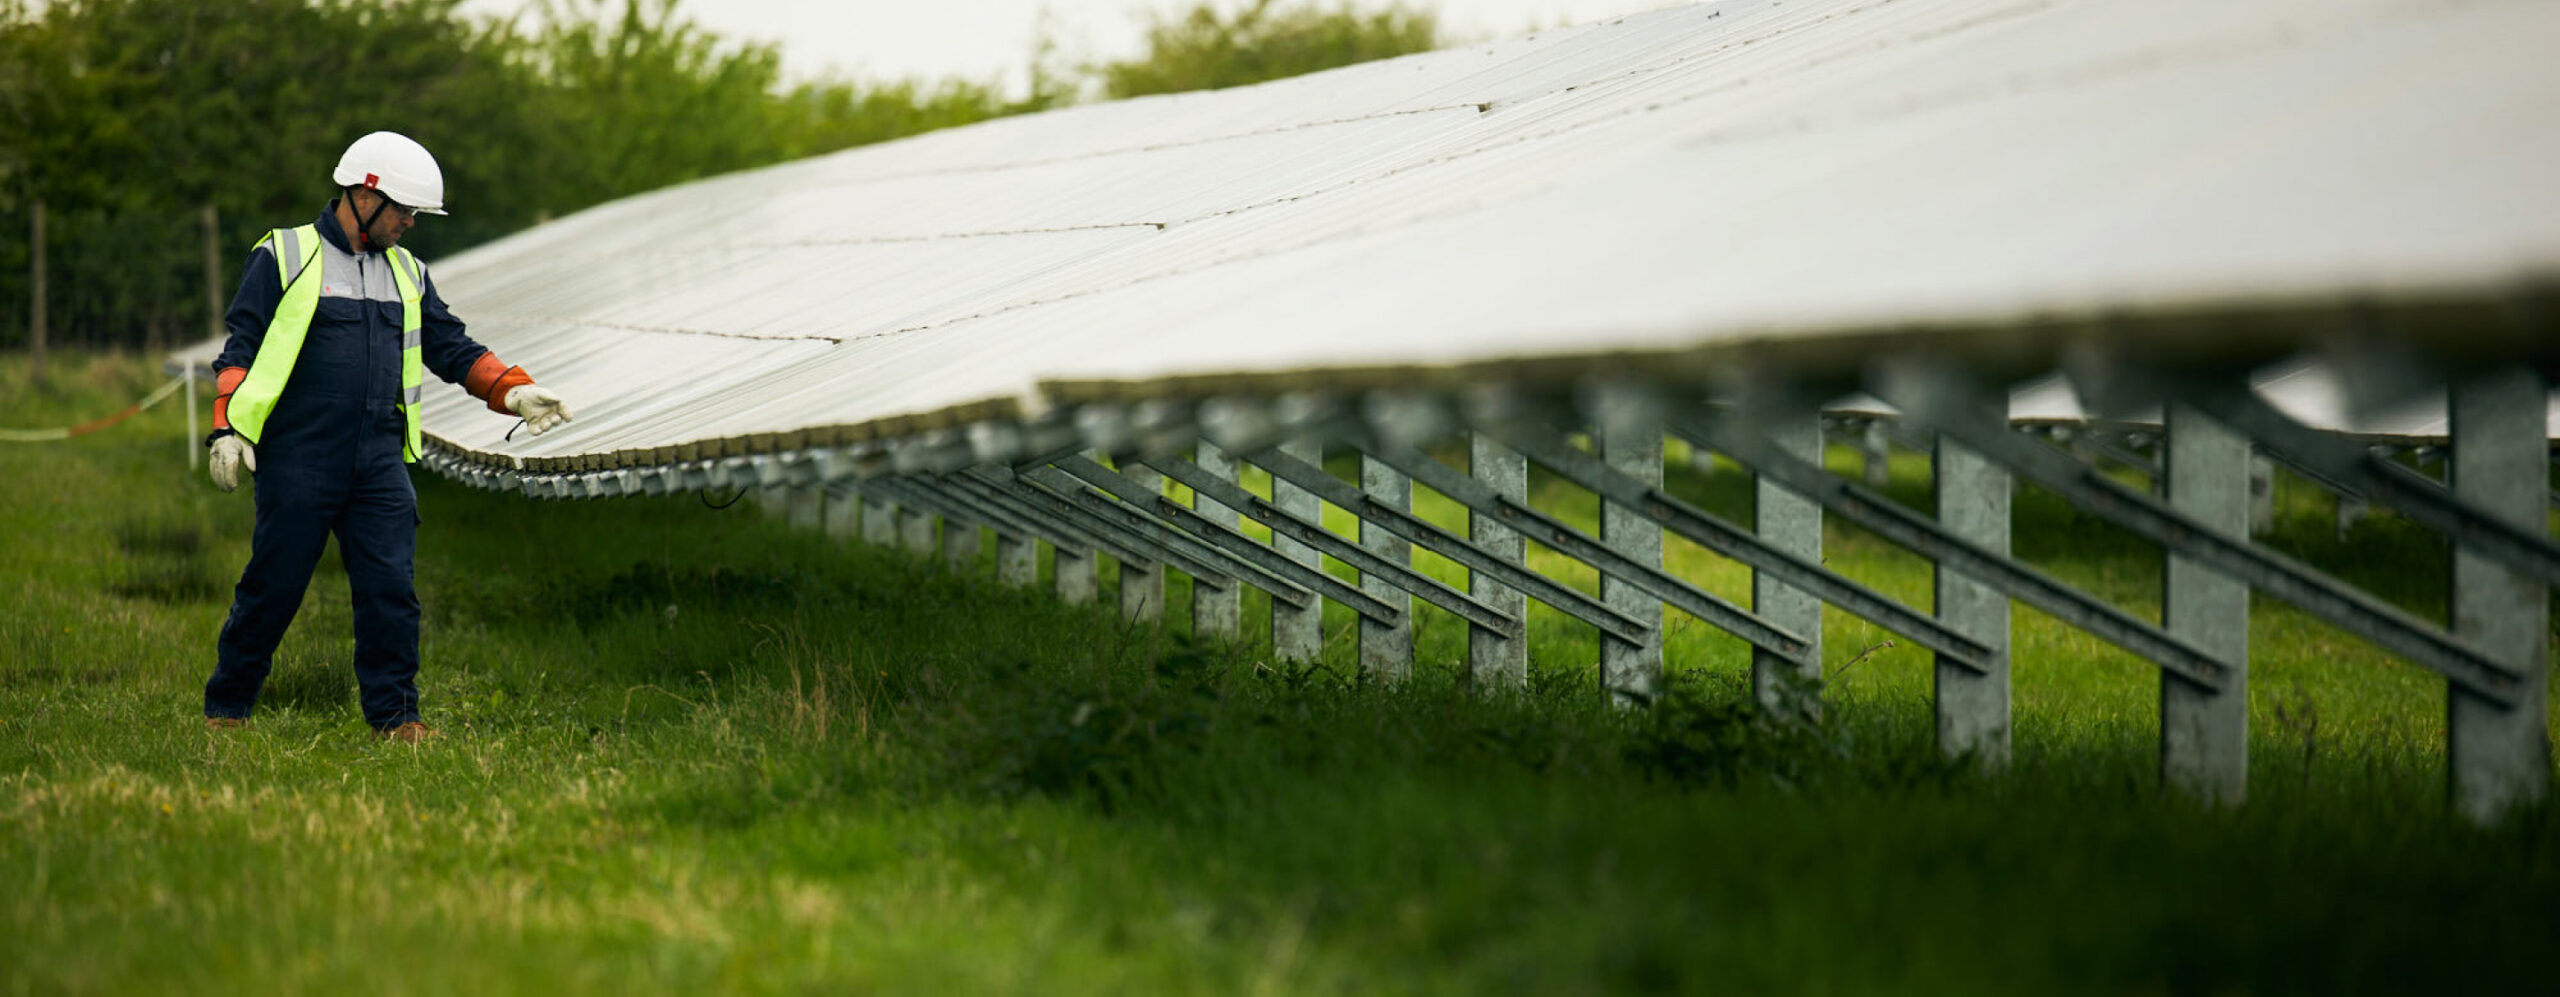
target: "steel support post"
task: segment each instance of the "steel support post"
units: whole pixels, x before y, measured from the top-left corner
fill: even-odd
[[[2519,674],[2520,687],[2508,703],[2487,699],[2457,685],[2449,693],[2448,750],[2450,794],[2456,811],[2482,824],[2548,799],[2551,777],[2548,713],[2548,599],[2546,585],[2469,545],[2457,545],[2453,554],[2452,621],[2456,631]],[[2545,385],[2534,372],[2519,367],[2458,382],[2451,391],[2452,487],[2455,498],[2516,528],[2543,535],[2549,491]]]
[[[1364,617],[1359,621],[1359,651],[1362,671],[1389,683],[1409,679],[1414,659],[1412,597],[1391,578],[1364,570],[1361,574],[1361,591],[1402,611],[1394,622],[1383,622]],[[1372,501],[1397,510],[1411,509],[1411,479],[1391,467],[1364,453],[1361,460],[1362,490]],[[1359,531],[1359,545],[1376,558],[1397,566],[1410,565],[1410,543],[1363,517]]]
[[[1008,486],[1011,496],[1104,541],[1097,549],[1126,564],[1134,563],[1160,577],[1164,565],[1170,564],[1193,576],[1196,583],[1220,588],[1234,583],[1229,560],[1149,515],[1091,492],[1055,467],[1026,470]]]
[[[1161,620],[1165,598],[1166,577],[1160,561],[1134,565],[1124,562],[1119,569],[1119,605],[1124,618],[1133,621],[1154,623]],[[1132,477],[1161,490],[1161,477],[1151,469],[1132,473]]]
[[[2163,623],[2171,631],[2216,656],[2226,667],[2220,689],[2204,688],[2173,674],[2162,674],[2160,691],[2161,767],[2163,785],[2207,801],[2235,805],[2245,800],[2247,767],[2247,671],[2250,592],[2246,584],[2178,552],[2173,546],[2167,553],[2163,595]],[[2249,536],[2257,500],[2255,459],[2248,439],[2189,405],[2172,401],[2166,409],[2165,480],[2170,506],[2202,526],[2234,539]]]
[[[851,541],[859,538],[863,508],[863,501],[857,492],[848,487],[836,486],[828,491],[823,501],[823,516],[822,531],[825,536],[840,541]]]
[[[946,522],[956,513],[962,518],[997,530],[1000,534],[1023,537],[1047,534],[1061,537],[1060,542],[1085,543],[1083,535],[1054,528],[1032,516],[1024,515],[997,498],[979,479],[964,471],[943,477],[935,494],[946,511]]]
[[[1407,511],[1390,507],[1312,465],[1277,451],[1264,451],[1250,457],[1279,480],[1293,483],[1369,522],[1461,564],[1472,572],[1529,594],[1615,638],[1636,642],[1651,632],[1651,628],[1611,609],[1604,602],[1493,554]],[[1312,538],[1322,552],[1333,554],[1363,571],[1379,571],[1406,588],[1498,637],[1517,637],[1519,614],[1504,612],[1472,596],[1464,596],[1411,568],[1396,566],[1309,523],[1286,523],[1272,508],[1239,489],[1231,489],[1256,520],[1275,524],[1275,532],[1294,532]],[[1381,459],[1402,470],[1423,467],[1472,489],[1486,487],[1417,453],[1405,457],[1390,453]],[[1200,481],[1198,487],[1227,490],[1219,481]]]
[[[1271,605],[1271,625],[1274,656],[1284,661],[1311,662],[1318,659],[1322,645],[1322,602],[1314,601],[1303,607],[1288,606],[1275,599]],[[1321,503],[1314,494],[1274,475],[1271,504],[1281,514],[1306,523],[1321,524]],[[1321,555],[1314,547],[1275,529],[1270,544],[1280,555],[1307,567],[1321,571]],[[1322,445],[1308,439],[1282,444],[1280,452],[1312,464],[1321,464]]]
[[[2003,555],[1991,551],[1884,496],[1831,475],[1816,464],[1786,454],[1752,433],[1690,415],[1675,416],[1675,430],[1690,441],[1731,454],[1760,474],[1817,499],[1826,510],[2037,609],[2202,684],[2217,684],[2223,668],[2218,660],[2163,629]],[[1947,442],[1947,434],[1931,434],[1932,448]]]
[[[1629,579],[1603,573],[1601,580],[1602,599],[1610,608],[1647,626],[1649,631],[1637,641],[1603,640],[1600,651],[1601,685],[1611,704],[1628,707],[1649,705],[1661,693],[1663,679],[1662,602]],[[1659,421],[1628,415],[1600,428],[1595,434],[1600,458],[1612,470],[1658,490],[1663,483],[1663,438]],[[1604,496],[1601,515],[1601,541],[1629,561],[1659,571],[1663,565],[1663,527],[1640,508]]]
[[[1012,587],[1029,587],[1036,584],[1038,571],[1036,540],[1028,534],[1009,532],[998,532],[996,544],[996,567],[998,580],[1001,584]]]
[[[1013,479],[1008,469],[1001,479],[971,471],[953,479],[953,491],[970,497],[1004,529],[1027,536],[1036,534],[1050,539],[1054,557],[1090,569],[1096,551],[1123,560],[1152,560],[1159,552],[1128,537],[1108,523],[1076,510],[1072,501]],[[1081,598],[1068,598],[1072,592],[1061,584],[1060,597],[1077,604],[1093,602],[1094,592],[1089,571],[1082,575]]]
[[[982,546],[980,524],[965,517],[945,514],[943,518],[941,542],[943,556],[946,567],[955,573],[965,575],[974,573]]]
[[[1196,586],[1226,589],[1245,577],[1267,582],[1269,587],[1304,595],[1283,581],[1263,579],[1255,564],[1238,559],[1170,523],[1162,510],[1178,509],[1181,517],[1192,513],[1164,495],[1160,476],[1153,473],[1135,474],[1108,468],[1086,458],[1070,457],[1053,466],[1022,471],[1021,480],[1062,501],[1079,521],[1116,534],[1120,548],[1136,552],[1139,560],[1174,567],[1193,577]]]
[[[1479,689],[1518,689],[1526,686],[1528,658],[1526,637],[1511,638],[1480,628],[1470,628],[1469,665],[1471,679]],[[1524,456],[1481,433],[1470,433],[1470,473],[1475,480],[1500,497],[1525,504],[1527,499],[1527,462]],[[1525,542],[1521,534],[1494,516],[1471,510],[1469,514],[1469,540],[1491,557],[1525,567]],[[1527,596],[1521,591],[1503,583],[1492,571],[1470,568],[1470,593],[1491,607],[1526,621]]]
[[[986,491],[977,487],[981,481],[964,473],[945,477],[946,494],[996,533],[996,564],[999,583],[1011,587],[1030,587],[1037,583],[1037,537],[1047,534],[1052,536],[1054,548],[1074,545],[1076,534],[1047,527],[988,497]]]
[[[1267,591],[1273,599],[1295,606],[1314,605],[1317,592],[1346,604],[1361,614],[1391,620],[1398,611],[1321,572],[1286,558],[1231,527],[1217,525],[1163,494],[1161,489],[1086,459],[1073,458],[1059,462],[1049,473],[1064,472],[1121,500],[1112,510],[1157,530],[1166,546],[1216,567],[1205,572],[1219,588],[1228,586],[1218,579],[1229,573]],[[1238,486],[1210,476],[1197,466],[1179,461],[1162,461],[1150,467],[1211,496],[1245,496],[1238,504],[1259,504]],[[1175,566],[1195,570],[1176,557]]]
[[[1934,665],[1934,708],[1939,746],[1949,758],[1970,758],[1989,770],[2005,769],[2011,756],[2010,603],[2004,592],[1955,570],[1944,560],[1932,561],[1935,612],[1939,621],[1995,650],[1986,668],[1978,670],[1937,654]],[[2012,479],[2006,471],[1959,443],[1940,437],[1934,444],[1933,485],[1938,522],[1949,534],[1969,542],[1986,554],[2005,559],[2011,552]],[[2007,400],[2001,393],[1986,391],[1977,400],[1977,405],[1998,413]]]
[[[2355,525],[2369,516],[2371,511],[2370,500],[2340,492],[2335,494],[2335,536],[2338,541],[2345,542]]]
[[[826,497],[823,485],[813,483],[804,485],[790,485],[785,519],[789,526],[796,530],[818,531],[824,527]]]
[[[2274,497],[2275,489],[2274,462],[2266,457],[2253,455],[2248,463],[2249,515],[2249,528],[2252,535],[2271,531],[2274,521]]]
[[[1843,608],[1857,616],[1904,635],[1922,646],[1980,666],[1990,649],[1947,628],[1934,618],[1828,569],[1816,559],[1798,555],[1633,478],[1608,469],[1600,460],[1554,437],[1524,432],[1514,428],[1496,431],[1510,434],[1507,442],[1575,484],[1621,502],[1708,549]],[[1755,647],[1788,657],[1812,653],[1816,647],[1811,638],[1780,627],[1766,616],[1722,608],[1729,605],[1717,600],[1702,609],[1685,594],[1696,589],[1672,578],[1676,585],[1655,589],[1668,603],[1752,642]],[[1593,564],[1604,572],[1640,580],[1666,577],[1660,571],[1620,559],[1616,567]],[[1759,634],[1786,634],[1785,640],[1762,640]],[[1776,444],[1764,441],[1759,445],[1774,450]]]
[[[1234,587],[1217,591],[1195,587],[1192,596],[1193,634],[1197,637],[1232,641],[1237,635],[1240,622],[1242,589]],[[1238,468],[1233,458],[1208,440],[1196,442],[1193,463],[1205,473],[1233,483],[1238,477]],[[1195,492],[1194,508],[1197,515],[1206,522],[1232,531],[1240,522],[1238,511]]]
[[[2538,520],[2520,525],[2464,500],[2453,491],[2367,445],[2297,423],[2245,388],[2225,388],[2197,398],[2195,404],[2252,438],[2274,456],[2341,494],[2338,511],[2341,532],[2363,517],[2372,502],[2397,510],[2415,522],[2446,533],[2454,544],[2513,567],[2548,585],[2560,583],[2560,543],[2555,543]]]
[[[2256,592],[2271,595],[2500,702],[2515,702],[2524,678],[2514,665],[2484,653],[2468,641],[2303,564],[2208,527],[2060,451],[2011,433],[2003,426],[1940,403],[1934,390],[1911,390],[1889,400],[1936,421],[1942,433],[1953,435],[2021,476],[2053,490],[2078,507],[2105,518],[2130,532],[2241,579]]]
[[[931,557],[937,548],[936,519],[931,511],[908,503],[902,503],[899,511],[900,545],[909,554],[919,558]],[[912,482],[902,482],[912,495],[924,489]]]
[[[1787,655],[1756,647],[1753,652],[1752,679],[1756,699],[1764,709],[1782,715],[1817,716],[1821,707],[1815,691],[1822,674],[1821,644],[1822,602],[1811,593],[1787,583],[1763,568],[1753,568],[1753,610],[1756,616],[1805,636],[1809,644],[1799,654]],[[1820,506],[1808,497],[1785,488],[1765,476],[1755,475],[1754,533],[1763,542],[1781,552],[1820,563],[1822,518]],[[1822,442],[1819,414],[1804,412],[1765,416],[1759,423],[1760,432],[1783,453],[1820,464]]]
[[[1862,427],[1859,439],[1864,468],[1864,482],[1872,487],[1883,487],[1890,481],[1890,436],[1882,420],[1869,419]]]
[[[1611,575],[1632,579],[1662,600],[1757,646],[1790,649],[1806,647],[1806,640],[1667,573],[1624,558],[1592,536],[1530,507],[1525,500],[1506,499],[1482,484],[1417,451],[1372,440],[1371,452],[1475,513],[1492,516],[1530,539]],[[1610,633],[1614,619],[1634,638],[1638,625],[1577,591],[1565,587],[1562,592],[1538,595],[1541,601],[1573,613],[1575,602],[1591,603],[1592,613],[1576,615]],[[1515,587],[1554,583],[1533,571],[1513,581]],[[1515,438],[1505,443],[1537,459],[1538,453]],[[1587,454],[1570,453],[1596,466]]]
[[[794,489],[787,485],[763,485],[754,489],[756,506],[767,518],[788,519]]]
[[[896,543],[898,518],[895,500],[875,491],[863,501],[861,534],[863,542],[877,546],[886,547]]]
[[[1053,583],[1057,594],[1062,601],[1072,605],[1091,604],[1098,599],[1098,566],[1095,553],[1090,549],[1073,551],[1058,546],[1053,551],[1052,565]]]

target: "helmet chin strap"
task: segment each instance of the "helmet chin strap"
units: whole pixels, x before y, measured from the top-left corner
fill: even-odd
[[[388,199],[375,189],[377,205],[360,220],[356,235],[357,248],[368,252],[373,250],[373,241],[370,236],[370,229],[388,204]],[[353,192],[360,189],[372,189],[352,186],[347,189],[346,195],[349,199],[349,206],[352,214],[352,204]]]

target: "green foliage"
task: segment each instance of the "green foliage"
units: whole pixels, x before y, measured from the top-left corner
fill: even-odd
[[[1249,6],[1223,14],[1215,2],[1204,2],[1179,15],[1157,18],[1148,31],[1148,49],[1144,57],[1097,67],[1107,93],[1113,98],[1238,86],[1429,50],[1439,43],[1437,14],[1394,7],[1364,14],[1348,6],[1327,9],[1313,5],[1281,7],[1272,0],[1254,0]]]
[[[784,90],[772,46],[731,44],[679,17],[671,0],[558,0],[531,25],[471,22],[455,12],[459,0],[64,0],[32,8],[23,0],[0,0],[0,342],[21,342],[27,323],[30,205],[40,198],[48,207],[50,324],[55,342],[137,345],[188,340],[208,331],[200,207],[218,208],[223,301],[245,248],[264,229],[308,221],[331,192],[327,175],[349,140],[374,129],[400,130],[430,147],[445,171],[451,214],[420,225],[409,244],[431,258],[612,198],[696,178],[1040,107],[1054,95],[1009,102],[981,84],[811,83]]]

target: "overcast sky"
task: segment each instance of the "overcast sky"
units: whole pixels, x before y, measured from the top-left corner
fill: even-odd
[[[726,37],[778,42],[790,81],[828,76],[877,80],[903,77],[993,79],[1016,93],[1027,85],[1026,70],[1044,26],[1073,62],[1090,62],[1124,57],[1140,50],[1149,12],[1172,13],[1193,6],[1181,0],[680,0],[679,9],[695,22]],[[1462,41],[1496,37],[1678,4],[1678,0],[1408,0],[1407,8],[1436,10],[1442,15],[1444,34]],[[503,15],[540,7],[538,0],[466,0],[466,12]],[[1358,9],[1381,9],[1384,0],[1353,0]],[[1243,0],[1221,0],[1231,10]],[[1318,0],[1325,6],[1337,6],[1341,0]]]

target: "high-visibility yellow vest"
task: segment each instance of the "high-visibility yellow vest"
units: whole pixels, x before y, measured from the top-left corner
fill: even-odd
[[[271,231],[256,244],[270,247],[279,267],[283,294],[245,378],[229,399],[227,414],[231,427],[254,445],[262,438],[264,426],[290,377],[320,300],[320,281],[317,264],[323,243],[315,224]],[[402,393],[399,405],[405,422],[404,461],[416,462],[422,441],[418,407],[423,395],[422,307],[423,283],[415,258],[406,250],[394,246],[387,254],[402,303]]]

